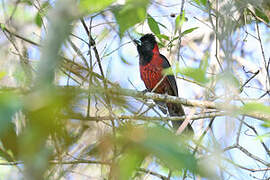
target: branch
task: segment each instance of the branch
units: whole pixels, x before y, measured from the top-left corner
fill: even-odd
[[[137,169],[137,170],[142,172],[148,174],[159,177],[159,178],[163,180],[167,180],[168,178],[167,177],[152,171],[146,169],[140,168]]]
[[[147,99],[151,99],[156,101],[160,101],[170,103],[182,104],[183,105],[193,107],[198,107],[208,109],[215,109],[225,114],[216,114],[217,116],[230,115],[243,115],[260,120],[266,121],[270,121],[270,114],[266,114],[258,112],[242,112],[241,109],[242,106],[238,106],[231,104],[227,102],[215,102],[199,100],[191,100],[179,97],[161,94],[152,93],[150,92],[146,92],[146,93],[134,90],[122,88],[113,84],[110,84],[114,87],[108,87],[107,89],[99,87],[93,87],[89,90],[85,88],[81,87],[69,86],[67,87],[63,86],[59,86],[59,88],[66,88],[75,89],[84,93],[87,93],[108,94],[110,98],[110,96],[125,96],[137,98]],[[186,116],[182,116],[184,117],[171,117],[170,121],[174,119],[172,118],[180,118],[176,120],[180,120]],[[194,119],[198,119],[202,117],[197,115]],[[214,117],[214,114],[211,113],[211,116],[209,113],[209,117]],[[144,116],[136,116],[140,118]],[[153,119],[157,119],[156,117],[153,117]],[[158,118],[160,121],[160,117]],[[131,117],[134,118],[134,116]],[[0,91],[1,93],[1,88]]]
[[[223,149],[223,152],[228,151],[233,149],[237,149],[239,150],[249,157],[255,160],[268,167],[270,167],[270,163],[266,161],[265,160],[258,157],[259,156],[254,155],[248,151],[248,150],[243,147],[239,145],[235,144],[235,145],[230,146]]]
[[[40,47],[40,44],[37,43],[22,36],[16,33],[11,31],[12,30],[7,29],[3,23],[0,23],[0,28],[1,28],[3,32],[7,32],[7,33],[16,37],[24,41],[36,46]]]
[[[121,116],[117,116],[118,119],[135,120],[155,121],[161,121],[159,120],[168,121],[177,121],[182,120],[182,121],[186,119],[186,116],[165,117],[153,116],[145,116],[127,115],[123,115]],[[75,114],[71,115],[68,115],[64,117],[66,118],[89,121],[98,121],[111,120],[111,117],[109,116],[97,116],[85,117],[79,114]],[[211,118],[219,116],[223,116],[227,114],[223,112],[213,112],[209,113],[201,114],[196,114],[189,118],[192,120],[196,120],[200,119]]]
[[[88,160],[81,160],[67,161],[63,161],[53,160],[48,162],[50,163],[48,164],[95,164],[110,165],[111,163],[106,161],[102,161]],[[20,161],[16,161],[14,162],[6,162],[0,163],[0,166],[11,166],[23,164],[26,162]]]
[[[221,111],[225,111],[232,114],[236,113],[240,115],[245,115],[256,119],[269,121],[270,119],[270,115],[268,114],[264,114],[256,112],[247,112],[245,113],[240,111],[241,107],[242,106],[231,105],[233,104],[228,104],[228,102],[214,102],[208,101],[194,100],[190,100],[183,98],[174,96],[159,94],[148,92],[144,93],[139,91],[128,89],[121,88],[117,88],[113,87],[115,88],[109,88],[105,90],[101,88],[93,88],[89,91],[91,91],[94,93],[107,93],[111,95],[118,95],[127,96],[146,99],[151,99],[156,101],[160,101],[181,104],[187,106],[204,108],[211,109],[216,109]]]

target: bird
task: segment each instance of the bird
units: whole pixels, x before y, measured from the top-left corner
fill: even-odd
[[[178,97],[178,89],[174,75],[164,75],[163,70],[171,67],[169,62],[165,56],[160,53],[157,42],[153,34],[144,34],[139,40],[135,39],[133,40],[136,45],[139,56],[139,64],[140,76],[146,87],[146,90],[152,92],[160,94],[166,94]],[[169,116],[181,116],[185,115],[184,109],[181,104],[175,103],[164,103],[157,101],[155,101],[159,106],[162,112],[166,114],[168,108]],[[179,128],[183,121],[172,121],[173,128],[176,130]],[[187,130],[193,132],[192,126],[188,123]],[[167,107],[167,109],[164,109],[164,105]]]

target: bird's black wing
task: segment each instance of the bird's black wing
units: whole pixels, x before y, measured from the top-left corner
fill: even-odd
[[[178,96],[178,91],[175,77],[173,76],[175,75],[167,75],[169,82],[173,90],[174,94],[174,96]],[[163,60],[163,64],[162,65],[164,69],[169,68],[171,67],[169,63],[169,62],[166,57],[161,54],[159,55],[161,56]]]

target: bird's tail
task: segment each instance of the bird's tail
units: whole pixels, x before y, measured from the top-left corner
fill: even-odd
[[[185,114],[184,110],[181,104],[169,103],[167,103],[167,105],[170,117],[171,116],[184,116]],[[173,128],[176,130],[180,127],[183,122],[184,121],[179,120],[181,121],[172,121]],[[194,135],[194,132],[192,127],[189,122],[186,129],[190,132],[192,132]]]

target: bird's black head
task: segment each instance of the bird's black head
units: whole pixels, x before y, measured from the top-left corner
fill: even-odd
[[[141,40],[134,40],[134,41],[137,46],[137,50],[139,54],[140,58],[140,64],[146,64],[151,61],[153,55],[153,51],[157,43],[153,34],[146,34],[139,39]]]

